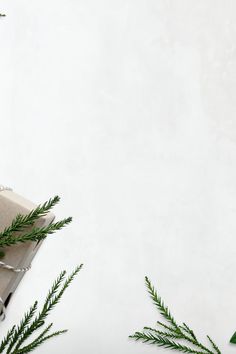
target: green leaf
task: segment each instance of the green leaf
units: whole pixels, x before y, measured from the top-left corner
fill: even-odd
[[[230,341],[230,343],[235,344],[236,344],[236,331],[231,338]]]

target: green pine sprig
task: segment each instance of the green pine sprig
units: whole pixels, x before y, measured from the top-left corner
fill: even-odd
[[[23,243],[29,241],[40,241],[45,238],[50,234],[52,234],[61,229],[72,221],[72,218],[70,217],[54,223],[49,224],[48,226],[42,227],[34,227],[34,224],[39,218],[44,216],[48,214],[49,212],[60,200],[59,196],[54,196],[56,197],[50,199],[43,204],[38,206],[26,215],[19,214],[15,217],[10,226],[6,227],[0,234],[0,248],[3,248],[7,246],[11,246],[18,243]],[[4,256],[3,250],[0,250],[0,257]],[[28,226],[33,226],[31,230],[27,231]],[[15,232],[20,232],[20,235],[16,235]]]
[[[9,246],[11,246],[18,243],[24,243],[28,241],[41,241],[41,240],[46,238],[48,234],[52,234],[61,229],[72,221],[72,217],[69,217],[58,222],[49,224],[48,226],[44,227],[37,228],[37,227],[34,228],[30,231],[29,232],[22,235],[16,237],[11,235],[7,237],[2,238],[2,240],[0,237],[0,247]]]
[[[135,332],[130,338],[147,343],[160,347],[177,351],[185,353],[204,354],[222,354],[218,347],[208,335],[207,337],[210,343],[210,349],[208,348],[200,342],[194,332],[189,326],[184,323],[180,325],[176,322],[169,309],[164,303],[161,297],[157,293],[155,289],[148,278],[146,276],[145,281],[146,285],[151,298],[154,304],[157,308],[159,312],[166,322],[166,323],[158,321],[157,323],[162,329],[155,329],[148,327],[144,327],[142,332]]]
[[[38,206],[33,210],[31,211],[26,215],[18,214],[13,220],[10,226],[5,228],[3,232],[0,233],[0,238],[2,238],[10,236],[15,232],[24,230],[27,226],[33,225],[34,222],[40,217],[47,215],[47,214],[60,200],[59,196],[55,196],[47,201],[43,204]]]
[[[65,278],[66,271],[63,271],[56,280],[49,291],[42,308],[36,315],[38,305],[37,301],[32,305],[27,313],[26,313],[18,326],[13,326],[8,332],[6,336],[2,341],[0,345],[0,353],[9,354],[24,354],[32,351],[49,339],[60,335],[68,331],[66,330],[61,330],[50,333],[53,324],[51,323],[44,328],[35,339],[28,343],[29,338],[44,325],[46,319],[49,314],[61,299],[65,291],[74,279],[77,274],[81,270],[83,265],[82,264],[76,268],[69,277]]]

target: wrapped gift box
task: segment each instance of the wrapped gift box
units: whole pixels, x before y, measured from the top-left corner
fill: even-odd
[[[7,227],[10,226],[17,214],[28,214],[33,209],[35,209],[36,205],[30,201],[10,190],[2,190],[0,193],[0,233]],[[4,263],[13,267],[16,269],[29,267],[42,242],[43,241],[37,242],[30,241],[25,243],[21,243],[4,248],[4,257],[0,259]],[[4,319],[5,315],[4,314],[13,294],[25,273],[24,271],[18,272],[0,267],[0,320]],[[26,228],[28,232],[33,227],[41,227],[49,225],[54,220],[54,216],[51,212],[45,216],[41,217],[31,226]],[[17,231],[14,235],[17,237]]]

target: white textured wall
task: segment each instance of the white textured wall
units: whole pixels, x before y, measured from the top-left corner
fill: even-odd
[[[0,7],[8,16],[0,21],[0,143],[1,159],[0,182],[11,185],[16,191],[39,203],[56,194],[62,197],[61,205],[56,208],[57,217],[74,215],[74,223],[67,229],[48,239],[35,260],[33,268],[23,281],[12,302],[6,323],[0,325],[1,333],[20,318],[34,298],[42,299],[54,278],[64,268],[71,270],[77,263],[84,262],[85,267],[51,317],[55,322],[55,328],[70,328],[69,334],[45,345],[37,353],[78,354],[150,354],[164,351],[127,340],[128,335],[145,325],[155,325],[157,315],[145,291],[144,276],[148,274],[179,321],[184,320],[202,336],[209,333],[226,353],[235,353],[236,347],[228,346],[228,341],[236,326],[236,101],[236,2],[232,0],[115,0],[64,0],[6,1],[0,0]]]

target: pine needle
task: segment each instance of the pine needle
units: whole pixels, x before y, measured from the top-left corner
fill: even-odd
[[[8,344],[10,342],[13,335],[15,331],[15,326],[13,326],[8,332],[6,336],[2,341],[0,347],[0,353],[3,353],[4,350]]]
[[[12,232],[7,233],[2,236],[2,238],[0,234],[0,247],[9,246],[11,246],[18,243],[24,243],[28,241],[40,241],[44,239],[50,234],[52,234],[61,229],[70,223],[71,223],[72,219],[73,218],[69,217],[67,218],[62,220],[54,223],[49,224],[48,226],[42,227],[35,227],[31,230],[30,231],[16,237],[12,234]],[[21,226],[22,229],[25,226]]]
[[[158,309],[161,315],[173,326],[173,330],[179,331],[179,330],[178,326],[170,312],[168,308],[169,307],[166,307],[160,296],[159,296],[149,280],[148,277],[145,277],[145,280],[148,291],[152,299],[154,304]]]
[[[42,240],[50,234],[52,234],[61,229],[72,221],[71,217],[66,218],[60,221],[52,223],[47,226],[41,227],[34,227],[30,230],[26,231],[28,227],[33,225],[39,218],[44,216],[48,214],[49,212],[60,200],[59,196],[54,196],[56,197],[50,199],[43,204],[37,207],[31,211],[26,215],[18,214],[13,220],[10,226],[6,227],[0,234],[0,257],[4,255],[4,247],[14,245],[18,243],[24,243],[29,241],[33,241],[37,242]],[[16,232],[20,232],[20,235],[15,235]]]
[[[65,279],[66,272],[64,271],[60,274],[53,284],[47,295],[43,306],[41,311],[37,315],[36,312],[38,304],[37,301],[32,305],[27,313],[26,313],[18,326],[13,326],[6,336],[2,341],[0,345],[0,353],[9,354],[23,354],[28,353],[34,350],[46,341],[52,338],[60,335],[68,331],[66,330],[61,330],[51,333],[50,332],[53,324],[51,323],[45,327],[42,331],[32,342],[27,344],[23,346],[26,340],[30,338],[36,331],[44,325],[47,317],[56,304],[58,304],[63,295],[65,291],[74,279],[74,278],[82,268],[83,265],[81,264]]]
[[[220,350],[216,344],[214,342],[208,335],[207,337],[208,339],[212,345],[213,349],[215,350],[217,354],[221,354]]]
[[[200,351],[195,350],[189,347],[161,336],[155,335],[149,332],[137,332],[133,335],[129,337],[132,338],[136,340],[142,340],[143,343],[146,343],[153,344],[159,347],[164,347],[164,348],[178,351],[186,353],[205,354],[206,354],[206,352]]]
[[[146,286],[155,306],[157,307],[158,311],[165,320],[167,324],[158,321],[157,324],[158,325],[165,329],[165,331],[148,327],[144,327],[142,332],[136,332],[129,337],[138,341],[142,341],[143,343],[147,343],[161,347],[185,353],[204,354],[221,354],[221,352],[217,346],[208,335],[207,337],[211,344],[212,349],[207,348],[206,346],[199,342],[193,330],[186,324],[178,325],[176,321],[165,304],[152,285],[149,279],[146,276],[145,280]],[[185,346],[184,342],[187,344]]]
[[[13,220],[10,226],[5,228],[3,232],[0,233],[0,239],[5,237],[7,238],[13,234],[15,232],[24,231],[27,226],[31,226],[38,219],[43,216],[47,215],[47,214],[60,200],[59,196],[55,196],[55,197],[50,199],[43,204],[38,206],[27,214],[27,215],[18,214]]]
[[[9,354],[16,341],[22,334],[27,325],[29,324],[35,313],[37,309],[37,305],[38,305],[37,301],[36,301],[26,314],[25,314],[18,327],[14,330],[13,335],[9,343],[8,349],[7,350],[7,354]]]

